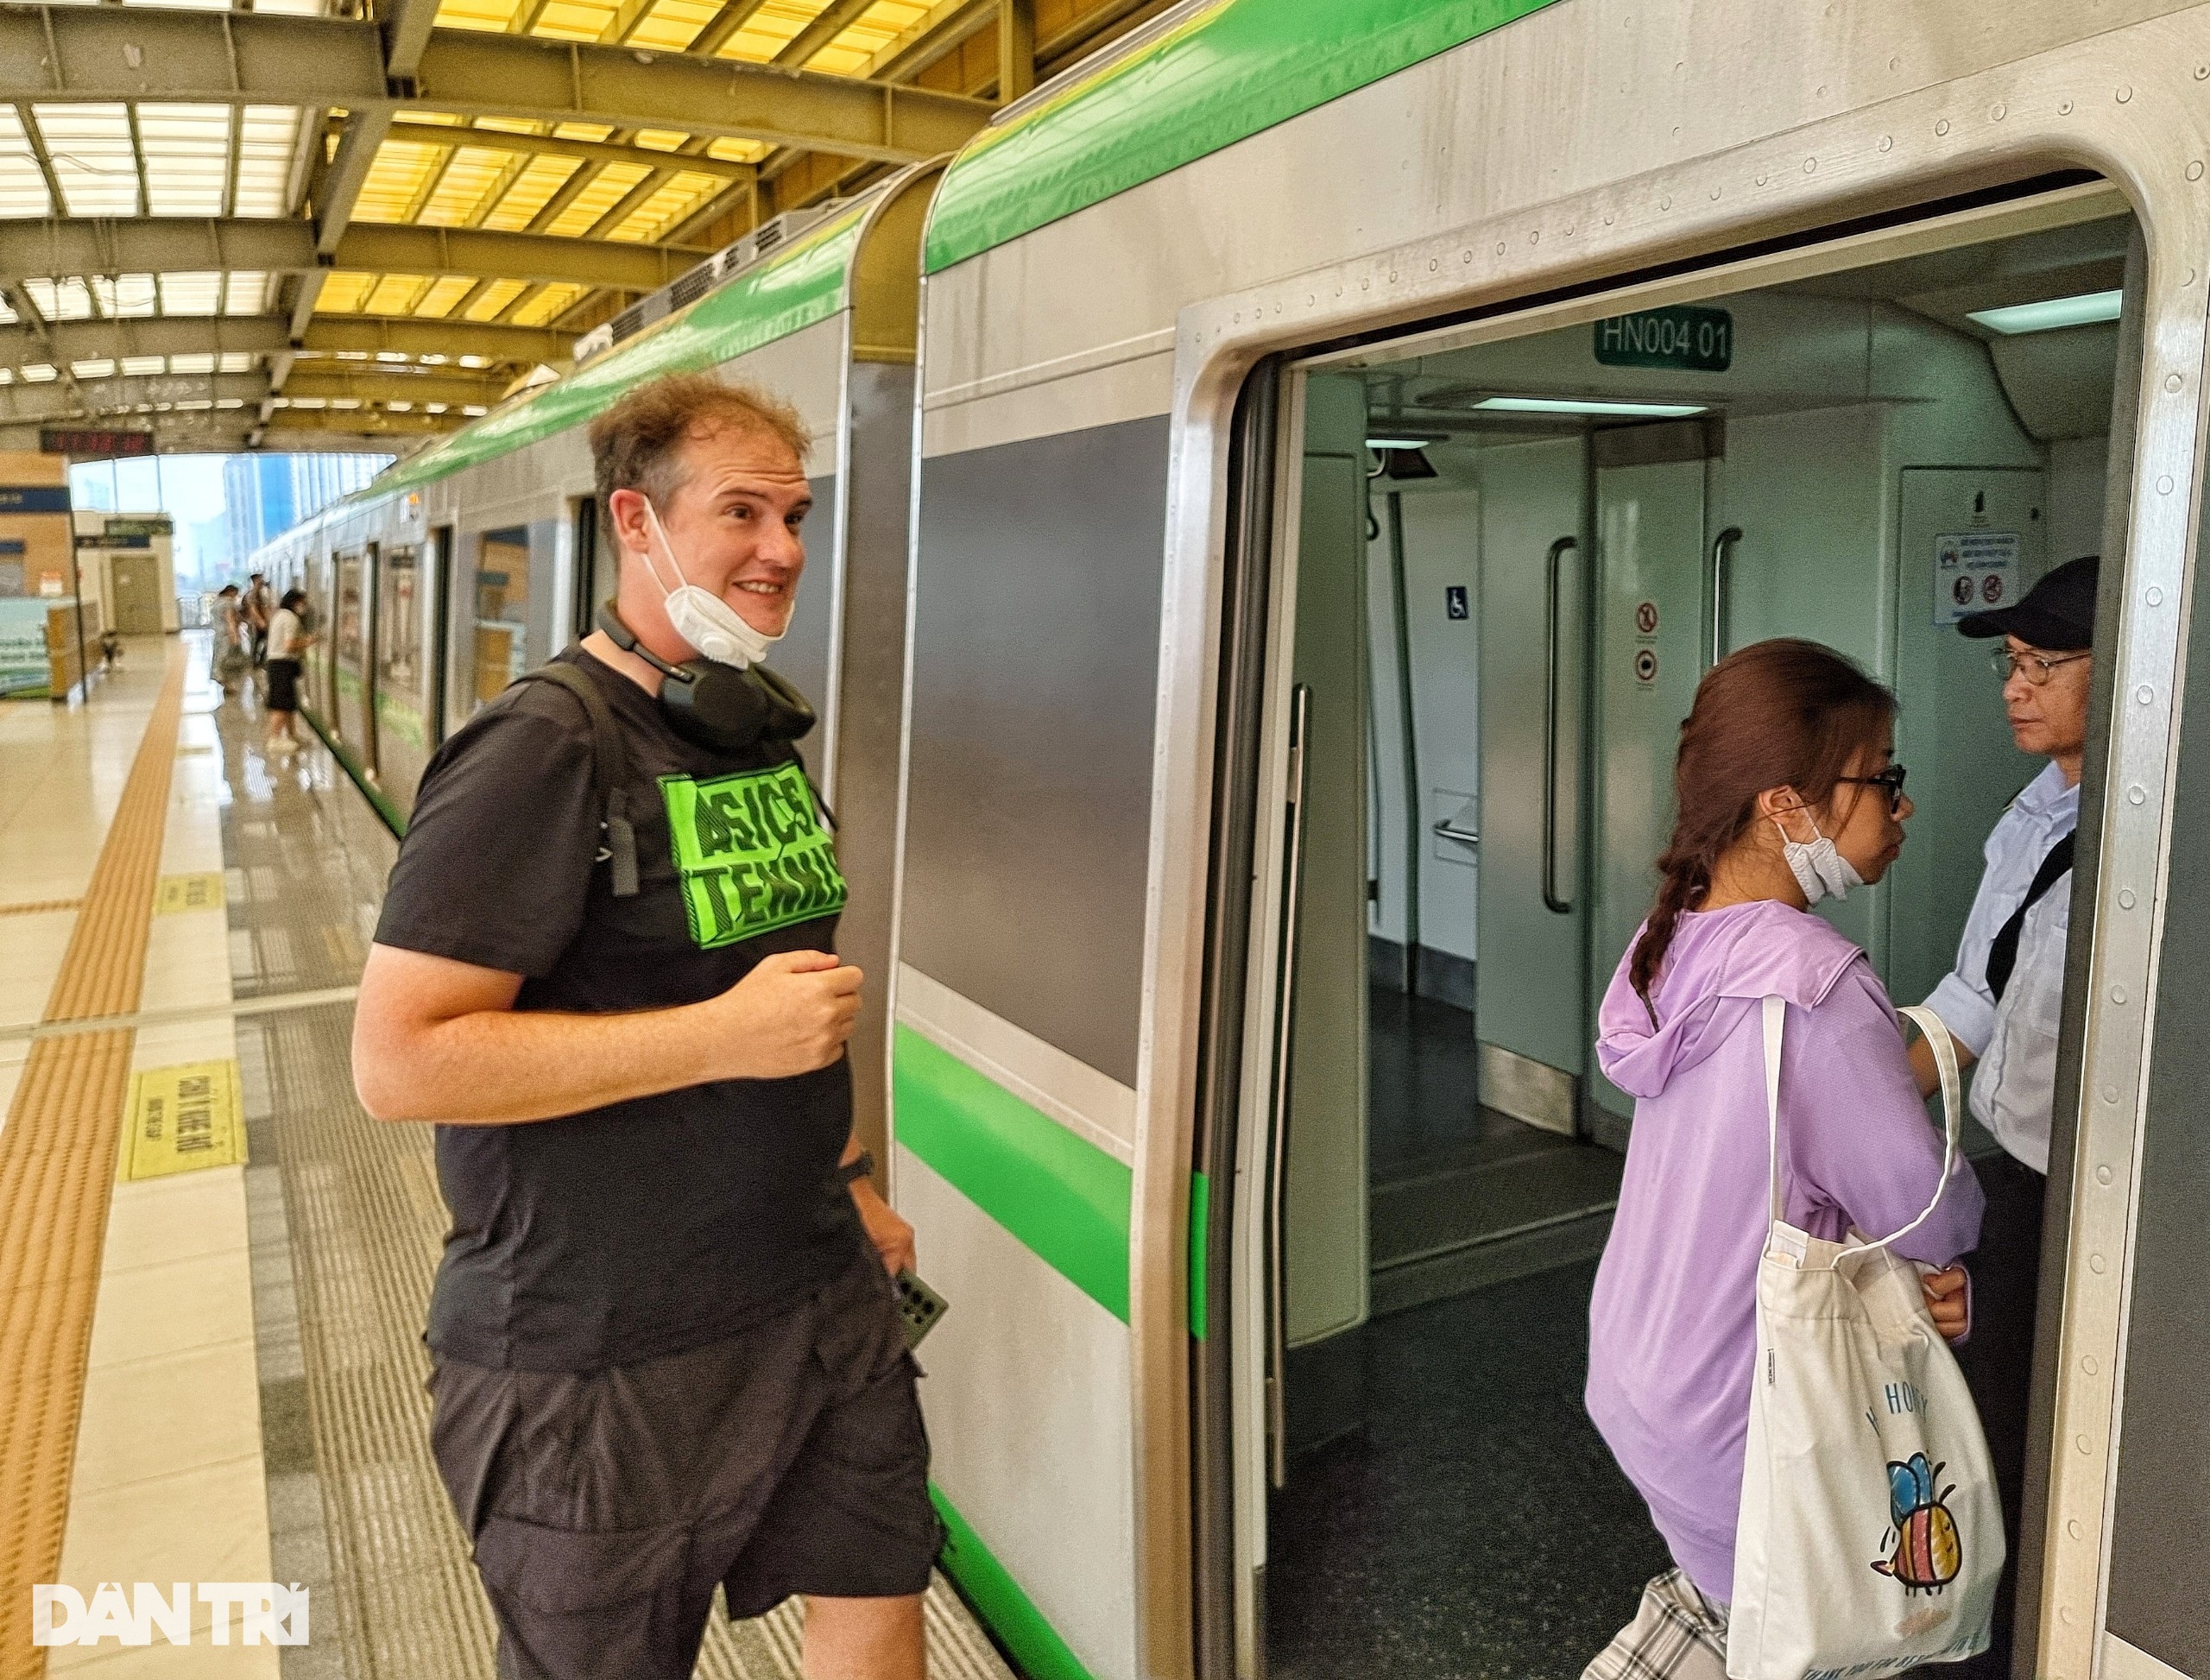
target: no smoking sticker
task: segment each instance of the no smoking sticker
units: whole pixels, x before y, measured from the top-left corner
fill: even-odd
[[[1654,635],[1658,629],[1659,622],[1658,609],[1655,602],[1645,600],[1638,603],[1635,611],[1637,628],[1639,634],[1645,635]]]

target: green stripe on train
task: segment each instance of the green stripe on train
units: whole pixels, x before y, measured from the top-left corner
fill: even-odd
[[[846,279],[871,202],[835,217],[745,272],[533,396],[499,409],[400,464],[357,496],[362,503],[412,489],[586,423],[629,388],[664,374],[710,368],[828,319],[843,306]]]
[[[1200,1342],[1206,1339],[1208,1329],[1208,1239],[1210,1185],[1208,1174],[1193,1171],[1190,1184],[1188,1236],[1189,1324],[1190,1334]]]
[[[1129,1318],[1129,1253],[1133,1176],[1129,1168],[902,1023],[895,1029],[893,1073],[896,1139],[1064,1276],[1125,1323]]]
[[[939,1561],[1017,1661],[1028,1680],[1094,1680],[1007,1569],[986,1547],[939,1487],[931,1482],[929,1493],[948,1533]]]
[[[1173,170],[1528,15],[1550,0],[1223,0],[1143,47],[1001,126],[988,128],[954,161],[939,191],[927,234],[925,266],[932,274]]]

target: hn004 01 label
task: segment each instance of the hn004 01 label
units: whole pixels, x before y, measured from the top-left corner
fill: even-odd
[[[841,911],[848,895],[830,836],[819,822],[804,769],[791,761],[768,768],[701,781],[687,776],[663,777],[660,781],[691,935],[700,949],[717,949]]]

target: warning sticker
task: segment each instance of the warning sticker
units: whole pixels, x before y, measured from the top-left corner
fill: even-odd
[[[159,880],[155,907],[156,915],[223,907],[225,902],[224,877],[220,871],[165,875]]]
[[[1636,678],[1640,684],[1647,685],[1654,683],[1658,673],[1658,658],[1653,649],[1645,647],[1638,650],[1633,661]]]
[[[118,1178],[126,1181],[148,1179],[202,1168],[242,1164],[247,1157],[237,1061],[228,1059],[142,1071],[133,1076],[128,1113],[128,1125],[118,1164]]]
[[[1935,538],[1933,622],[1937,626],[1953,625],[1969,614],[1997,609],[2012,603],[2023,591],[2018,569],[2023,540],[2019,533],[1975,530]]]

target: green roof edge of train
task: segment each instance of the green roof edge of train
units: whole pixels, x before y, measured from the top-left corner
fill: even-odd
[[[924,270],[936,274],[1528,16],[1557,0],[1335,0],[1317,8],[1310,0],[1215,0],[1146,42],[984,129],[956,157],[937,196],[924,245]]]

